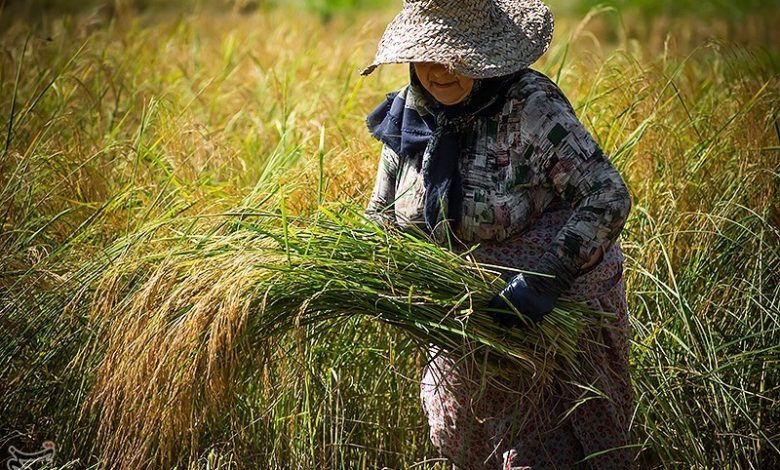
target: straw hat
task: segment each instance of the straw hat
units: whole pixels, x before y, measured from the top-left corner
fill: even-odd
[[[363,71],[361,75],[369,75],[378,65],[390,63],[423,62],[443,63],[459,74],[475,78],[488,78],[510,74],[528,66],[537,60],[547,49],[551,41],[553,29],[553,16],[548,7],[539,0],[404,0],[403,9],[389,25],[380,41],[374,62]]]

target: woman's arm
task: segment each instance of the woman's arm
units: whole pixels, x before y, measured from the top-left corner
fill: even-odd
[[[527,278],[528,285],[536,290],[559,295],[570,287],[575,278],[594,265],[593,261],[617,239],[625,223],[631,208],[629,192],[620,174],[578,119],[567,99],[553,82],[540,74],[535,74],[533,83],[523,89],[521,112],[522,142],[531,147],[522,150],[533,156],[533,165],[562,199],[572,207],[573,214],[559,232],[550,249],[543,256],[536,271],[556,275],[556,280],[533,275]]]
[[[374,188],[365,213],[368,218],[378,223],[396,225],[396,220],[394,209],[396,179],[399,166],[399,156],[385,144],[382,149],[375,182]]]

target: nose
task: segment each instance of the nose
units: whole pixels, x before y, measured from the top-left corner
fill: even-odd
[[[446,67],[440,64],[435,64],[431,69],[429,73],[430,78],[435,81],[448,80],[454,77],[453,76]]]

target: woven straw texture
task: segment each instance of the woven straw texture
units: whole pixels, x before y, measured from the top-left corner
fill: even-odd
[[[402,10],[388,26],[380,41],[374,62],[361,73],[368,76],[378,65],[390,63],[431,62],[444,64],[459,74],[475,78],[487,78],[505,75],[527,67],[538,59],[549,47],[554,27],[553,17],[549,7],[537,0],[405,0]]]

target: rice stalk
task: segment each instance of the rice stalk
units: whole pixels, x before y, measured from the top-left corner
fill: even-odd
[[[528,400],[541,400],[541,391],[552,383],[578,382],[587,363],[577,344],[585,328],[606,325],[612,314],[593,311],[573,301],[563,300],[539,326],[507,330],[494,323],[486,311],[486,304],[504,284],[499,272],[473,261],[467,252],[452,252],[417,234],[385,229],[348,207],[337,211],[325,209],[316,217],[287,222],[285,214],[249,221],[245,217],[224,233],[204,235],[182,234],[165,258],[141,257],[134,272],[151,272],[144,280],[130,279],[127,263],[115,263],[120,269],[106,274],[96,295],[100,299],[93,316],[108,344],[90,400],[90,410],[99,412],[98,440],[103,458],[126,468],[175,464],[183,456],[182,449],[199,449],[199,439],[209,428],[209,422],[229,407],[243,380],[260,370],[263,361],[273,357],[273,342],[285,334],[362,315],[397,327],[422,345],[432,345],[487,363],[490,370],[497,373],[510,364],[524,378]]]

